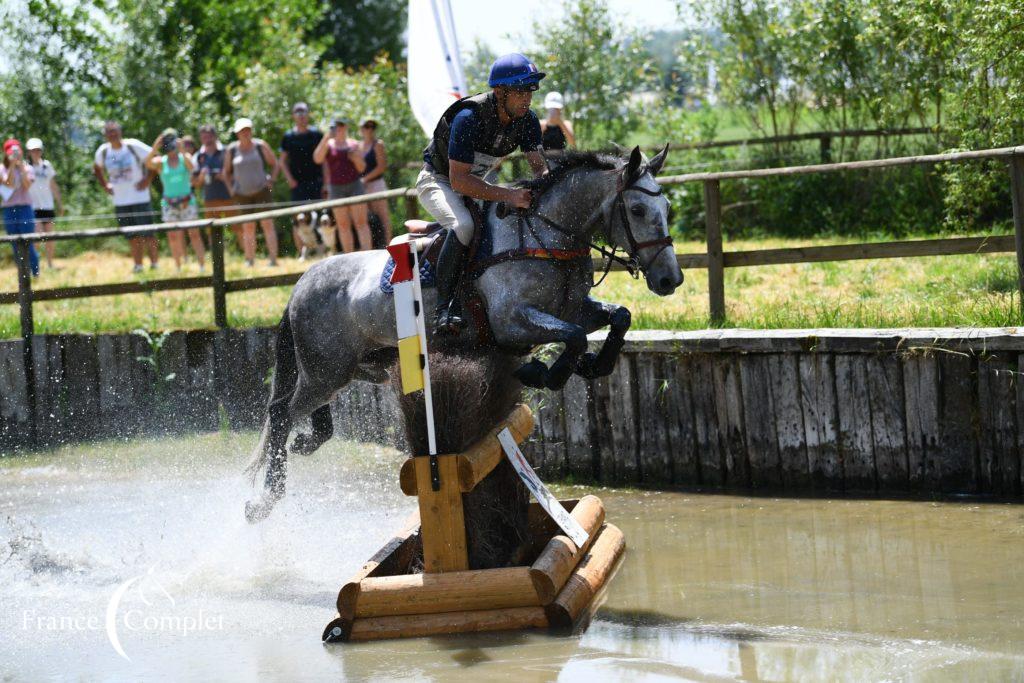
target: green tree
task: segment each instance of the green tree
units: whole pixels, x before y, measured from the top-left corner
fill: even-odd
[[[312,34],[325,42],[326,46],[321,56],[321,62],[332,62],[351,67],[371,65],[377,57],[383,54],[394,60],[401,59],[404,47],[403,35],[407,22],[407,2],[403,0],[326,0],[323,4],[323,12]]]
[[[544,90],[560,90],[565,98],[567,116],[574,122],[578,146],[583,147],[607,146],[609,141],[625,143],[641,119],[645,105],[645,94],[655,99],[659,96],[658,78],[640,32],[627,27],[614,18],[605,0],[565,0],[564,16],[553,22],[535,22],[533,28],[537,49],[535,59],[539,67],[549,75],[543,82]]]

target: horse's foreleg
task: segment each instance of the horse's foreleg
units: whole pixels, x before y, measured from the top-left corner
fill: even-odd
[[[536,358],[517,369],[514,375],[525,385],[535,388],[562,389],[575,370],[580,357],[586,349],[586,333],[582,327],[562,320],[531,306],[522,306],[514,312],[510,342],[530,346],[549,343],[564,343],[565,347],[562,353],[549,368]]]
[[[610,375],[613,370],[625,341],[625,335],[631,325],[631,314],[628,309],[620,305],[601,302],[588,298],[585,303],[583,326],[589,333],[606,326],[611,328],[600,350],[596,353],[589,352],[582,355],[576,369],[576,373],[587,379]]]

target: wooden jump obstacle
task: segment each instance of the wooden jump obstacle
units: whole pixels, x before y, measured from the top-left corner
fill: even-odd
[[[324,628],[323,642],[341,642],[531,628],[571,629],[596,603],[595,599],[612,574],[625,548],[623,533],[605,520],[604,504],[594,495],[560,502],[589,534],[584,547],[577,547],[537,503],[531,503],[528,512],[530,537],[517,554],[523,565],[493,569],[469,570],[461,494],[472,491],[505,457],[496,434],[508,427],[519,444],[533,431],[534,419],[530,407],[520,404],[503,422],[463,453],[438,455],[439,490],[433,490],[428,456],[409,458],[401,467],[400,482],[404,494],[418,496],[419,506],[403,530],[393,537],[341,588],[337,601],[338,616]],[[422,573],[412,573],[414,567],[422,567]]]

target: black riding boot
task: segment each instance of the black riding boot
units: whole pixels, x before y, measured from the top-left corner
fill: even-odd
[[[438,298],[434,321],[434,333],[441,335],[454,335],[463,329],[465,325],[457,292],[467,249],[459,240],[453,230],[448,231],[436,264],[436,283]]]

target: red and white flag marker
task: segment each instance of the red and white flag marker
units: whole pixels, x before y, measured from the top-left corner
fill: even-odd
[[[387,249],[395,263],[395,268],[389,280],[393,286],[402,391],[407,394],[420,390],[424,392],[429,454],[431,458],[432,488],[437,491],[439,486],[437,463],[437,453],[424,310],[418,260],[417,241],[409,241],[388,246]]]

